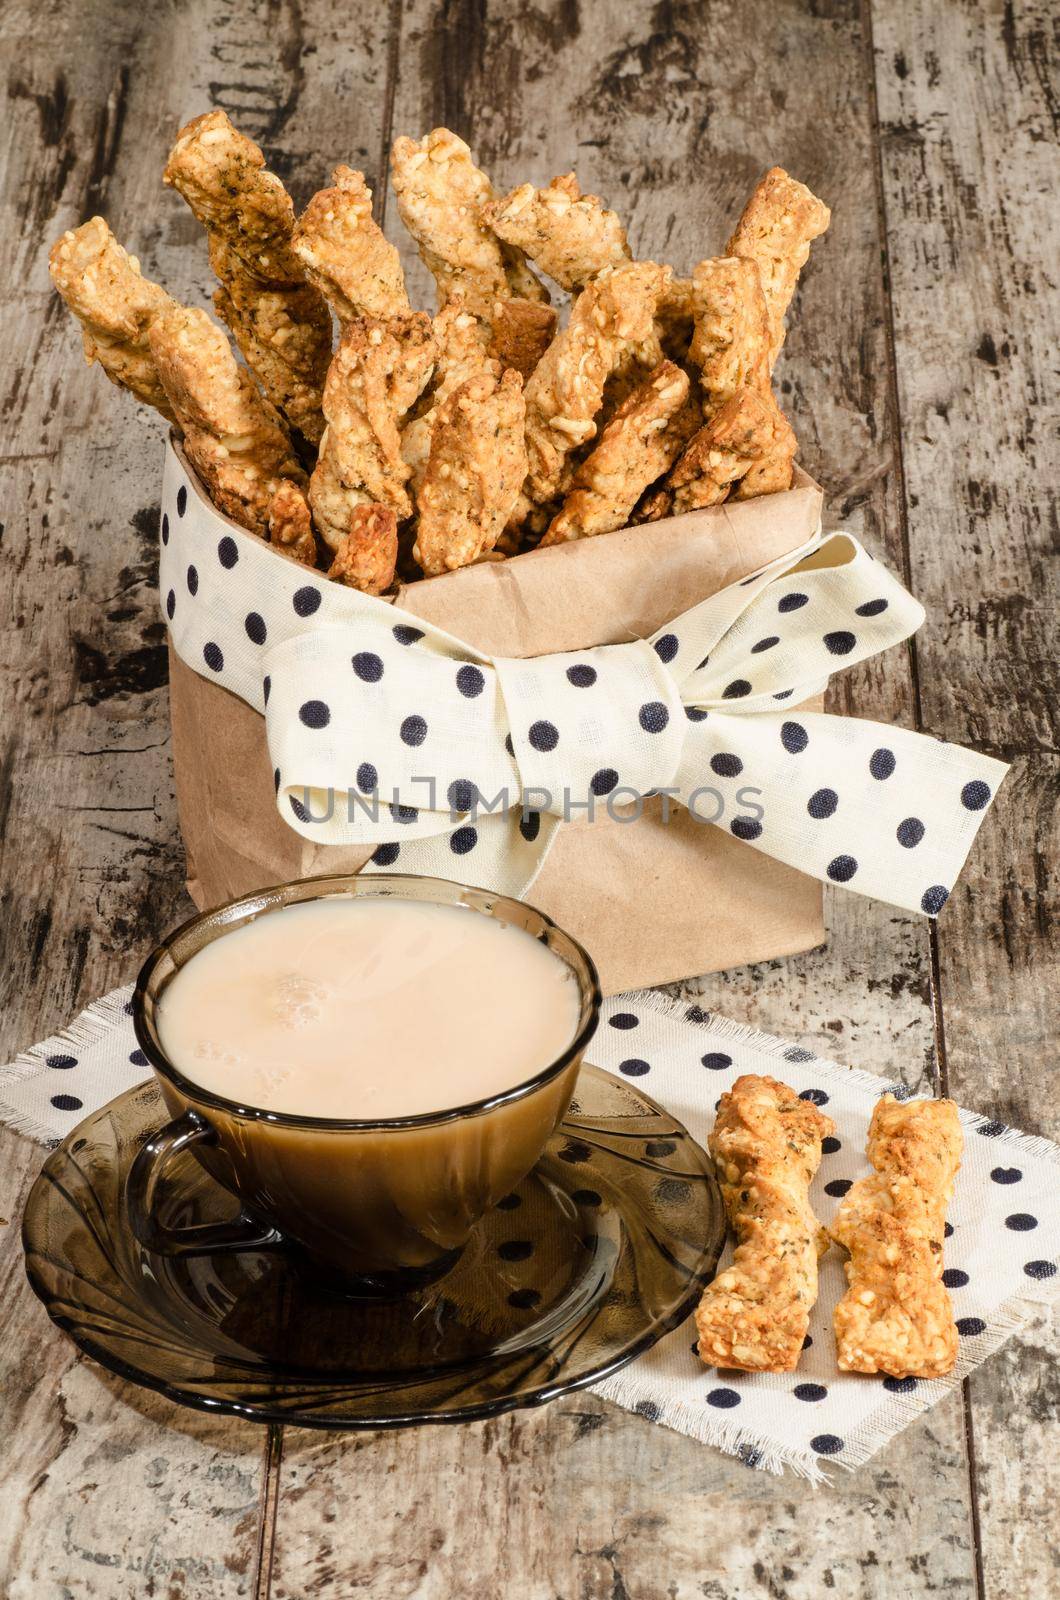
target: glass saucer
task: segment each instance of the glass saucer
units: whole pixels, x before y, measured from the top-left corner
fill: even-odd
[[[88,1355],[118,1374],[191,1407],[322,1428],[371,1428],[468,1420],[542,1402],[606,1376],[636,1357],[684,1319],[716,1269],[725,1231],[723,1207],[709,1158],[682,1126],[633,1085],[591,1066],[583,1066],[570,1111],[532,1173],[479,1223],[461,1257],[444,1277],[402,1299],[383,1303],[346,1299],[313,1283],[312,1270],[286,1247],[166,1259],[146,1251],[131,1234],[123,1204],[126,1173],[145,1139],[167,1119],[154,1082],[125,1093],[81,1123],[49,1157],[28,1198],[22,1231],[29,1281],[51,1317]],[[234,1200],[187,1153],[173,1160],[162,1200],[163,1219],[176,1225],[215,1221],[232,1213]]]

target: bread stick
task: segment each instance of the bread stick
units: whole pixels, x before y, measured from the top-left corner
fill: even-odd
[[[525,383],[536,368],[555,335],[558,321],[557,313],[551,306],[529,299],[514,297],[496,303],[490,321],[491,326],[488,354],[500,362],[502,368],[511,368],[519,372]]]
[[[708,1144],[716,1164],[727,1216],[738,1241],[733,1261],[705,1290],[696,1313],[699,1354],[705,1365],[755,1371],[789,1371],[796,1368],[807,1332],[810,1311],[817,1298],[818,1259],[824,1235],[808,1201],[809,1186],[820,1162],[822,1139],[835,1131],[833,1121],[786,1085],[772,1078],[744,1075],[722,1097]]]
[[[784,319],[813,240],[825,232],[830,222],[830,210],[809,189],[776,166],[765,174],[751,195],[726,248],[725,255],[748,258],[757,264],[770,320],[770,367],[774,365],[785,337]]]
[[[316,192],[293,228],[292,245],[310,283],[323,295],[341,324],[357,316],[385,319],[406,315],[411,311],[398,252],[372,218],[372,195],[361,172],[342,165],[334,169],[332,186]]]
[[[705,421],[710,421],[739,388],[745,387],[764,393],[770,386],[771,324],[756,262],[739,256],[703,259],[694,270],[692,281],[693,330],[689,347],[689,360],[699,371]]]
[[[410,485],[413,495],[417,493],[429,457],[432,437],[440,409],[453,391],[474,376],[490,373],[498,379],[503,368],[486,354],[491,332],[467,307],[462,296],[454,296],[433,320],[432,329],[437,352],[431,389],[425,393],[404,428],[401,439],[402,456],[410,471]]]
[[[315,567],[317,563],[317,546],[312,530],[310,508],[304,486],[289,479],[284,479],[278,485],[270,501],[267,514],[268,534],[270,542],[307,566]]]
[[[519,248],[540,270],[566,290],[579,290],[605,266],[617,265],[631,256],[625,231],[617,215],[595,195],[582,193],[574,172],[554,178],[546,188],[538,189],[526,182],[504,197],[488,202],[483,208],[482,219],[504,241]]]
[[[955,1365],[958,1340],[949,1293],[942,1282],[945,1218],[963,1148],[963,1135],[955,1103],[948,1100],[898,1101],[888,1093],[875,1104],[866,1151],[875,1173],[854,1183],[842,1201],[830,1230],[833,1239],[851,1253],[845,1267],[849,1288],[833,1313],[839,1366],[842,1371],[928,1378],[946,1375]]]
[[[419,516],[414,556],[428,576],[469,565],[492,552],[514,509],[526,472],[524,433],[525,412],[521,378],[510,368],[500,378],[489,372],[471,378],[452,393],[440,409],[432,437],[430,454],[418,497]]]
[[[354,506],[350,514],[348,531],[340,543],[327,574],[329,578],[366,593],[376,595],[384,593],[393,583],[398,552],[397,518],[392,508],[374,503],[362,503]]]
[[[694,434],[666,480],[675,514],[723,502],[735,483],[740,499],[789,488],[796,445],[795,435],[770,394],[742,387],[725,403],[711,421]]]

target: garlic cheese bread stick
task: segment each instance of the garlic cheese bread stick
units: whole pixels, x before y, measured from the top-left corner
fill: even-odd
[[[774,365],[785,337],[784,319],[813,240],[825,232],[830,222],[830,210],[807,187],[776,166],[765,174],[751,195],[726,248],[725,255],[753,259],[759,269],[771,326],[770,365]]]

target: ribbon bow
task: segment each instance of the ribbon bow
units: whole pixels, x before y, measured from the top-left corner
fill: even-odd
[[[813,876],[933,917],[942,908],[1007,767],[986,756],[890,725],[796,709],[823,689],[832,674],[909,637],[925,619],[921,605],[847,533],[818,539],[677,617],[650,639],[525,659],[483,656],[458,639],[384,602],[308,579],[247,535],[226,535],[199,573],[169,538],[163,522],[162,595],[175,648],[197,672],[215,676],[265,715],[280,815],[313,843],[372,846],[371,869],[464,877],[517,897],[528,891],[563,820],[608,812],[634,823],[646,795],[660,793],[698,818]],[[238,605],[266,593],[271,616],[248,610],[242,623],[222,576],[244,561]]]

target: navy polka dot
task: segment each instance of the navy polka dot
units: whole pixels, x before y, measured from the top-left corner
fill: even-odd
[[[916,847],[922,840],[926,831],[923,823],[919,818],[910,817],[903,820],[899,825],[896,831],[897,840],[904,848],[911,849]]]
[[[741,1404],[741,1397],[737,1392],[729,1388],[717,1388],[710,1391],[706,1397],[706,1404],[718,1409],[731,1409]]]
[[[878,781],[884,781],[892,775],[896,766],[896,760],[892,751],[884,746],[873,752],[869,764],[871,776]]]
[[[371,762],[362,762],[357,769],[356,778],[356,787],[363,794],[368,794],[374,792],[378,785],[378,775],[376,767]]]
[[[330,710],[324,702],[319,700],[311,700],[302,704],[298,713],[300,721],[308,728],[318,730],[326,728],[330,721]]]
[[[726,1070],[732,1066],[732,1058],[727,1054],[720,1052],[712,1052],[701,1056],[701,1064],[709,1070],[716,1071]]]
[[[678,638],[673,634],[667,634],[655,642],[654,648],[661,660],[665,663],[671,662],[677,654],[679,646]]]
[[[130,1063],[139,1067],[145,1067],[149,1065],[149,1061],[147,1056],[141,1049],[137,1048],[132,1051],[129,1056]]]
[[[263,680],[263,701],[267,707],[271,692],[271,677],[267,674]]]
[[[638,1077],[647,1074],[650,1070],[650,1064],[645,1060],[638,1058],[630,1058],[619,1063],[619,1071],[627,1076]]]
[[[559,1153],[559,1158],[568,1164],[579,1164],[588,1160],[592,1154],[591,1148],[582,1141],[570,1140]]]
[[[685,1019],[690,1022],[700,1024],[707,1022],[709,1019],[709,1013],[697,1005],[693,1005],[689,1006],[685,1013]]]
[[[747,680],[737,679],[729,683],[723,691],[723,699],[743,698],[752,693],[752,686]]]
[[[1002,1185],[1010,1185],[1021,1181],[1023,1175],[1021,1170],[1016,1168],[1007,1168],[997,1167],[990,1172],[991,1179],[994,1183]]]
[[[1012,1231],[1021,1232],[1033,1231],[1038,1225],[1038,1221],[1034,1216],[1024,1213],[1015,1213],[1005,1218],[1005,1227]]]
[[[776,700],[784,700],[792,697],[795,690],[791,689],[786,690],[774,693],[772,697]]]
[[[186,512],[187,500],[187,490],[186,486],[182,484],[177,490],[176,504],[178,517],[183,518]]]
[[[395,843],[385,843],[378,846],[371,856],[372,863],[384,867],[392,865],[398,858],[400,849],[399,845]]]
[[[530,1310],[536,1308],[542,1299],[539,1291],[530,1287],[515,1289],[509,1294],[507,1303],[512,1307],[519,1310]]]
[[[1037,1280],[1043,1280],[1053,1277],[1057,1271],[1057,1267],[1053,1262],[1046,1260],[1036,1260],[1025,1263],[1023,1270],[1025,1275]]]
[[[78,1066],[78,1058],[68,1054],[54,1054],[46,1057],[46,1063],[48,1067],[58,1070],[67,1070]]]
[[[980,1317],[968,1317],[955,1320],[955,1325],[959,1334],[964,1337],[973,1337],[981,1334],[986,1331],[987,1323]]]
[[[555,749],[559,741],[558,731],[552,723],[542,720],[532,724],[528,733],[528,741],[534,749],[543,752],[550,752]]]
[[[778,636],[768,636],[755,643],[752,647],[752,653],[762,653],[776,646],[780,641]]]
[[[388,803],[388,809],[393,821],[403,824],[409,824],[415,822],[418,817],[418,807],[399,803]]]
[[[500,1243],[497,1253],[502,1260],[516,1262],[528,1259],[533,1254],[533,1243],[528,1240],[511,1240]]]
[[[169,620],[173,619],[175,612],[176,604],[175,591],[171,588],[168,592],[166,600],[166,610]]]
[[[163,545],[168,545],[170,528],[168,515],[164,513],[161,522],[161,537]]]
[[[410,646],[417,642],[425,636],[423,630],[406,625],[396,625],[392,630],[395,640],[404,646]]]
[[[465,698],[474,698],[481,694],[485,686],[485,679],[483,674],[477,667],[470,665],[463,665],[456,674],[456,683],[459,691]]]
[[[900,1378],[888,1376],[883,1378],[882,1387],[890,1393],[912,1393],[918,1386],[916,1377],[904,1377]]]
[[[852,1179],[836,1179],[825,1184],[825,1193],[834,1198],[841,1198],[848,1192],[852,1185]]]
[[[226,534],[218,543],[218,558],[223,568],[230,570],[237,564],[239,556],[238,548],[234,539]]]
[[[472,781],[465,779],[456,779],[447,788],[447,798],[450,809],[456,812],[469,812],[477,802],[479,792],[477,786]]]
[[[820,820],[830,817],[835,813],[838,805],[838,796],[835,790],[824,788],[817,791],[811,796],[807,806],[807,811],[812,818]]]
[[[745,1442],[738,1447],[737,1456],[748,1468],[754,1469],[759,1466],[763,1458],[763,1451],[749,1443]]]
[[[948,1238],[952,1237],[954,1230],[952,1226],[949,1222],[944,1222],[944,1238]]]
[[[667,727],[669,720],[669,711],[662,702],[650,702],[641,706],[638,716],[640,726],[646,732],[655,734],[661,732]]]
[[[763,832],[761,823],[755,819],[742,816],[738,816],[730,822],[730,831],[737,838],[746,842],[750,842],[758,838]]]
[[[813,1343],[813,1337],[808,1333],[804,1338],[802,1348],[804,1350],[812,1347]]]
[[[965,808],[975,811],[984,809],[991,798],[991,790],[985,782],[977,780],[965,785],[961,792],[961,801]]]
[[[978,1127],[977,1131],[980,1135],[991,1138],[998,1137],[1006,1131],[1006,1125],[1002,1122],[995,1120],[985,1121]]]
[[[712,757],[710,762],[711,768],[717,775],[725,777],[736,777],[743,771],[743,761],[734,754],[726,753],[719,753]]]
[[[942,1274],[942,1282],[947,1289],[965,1288],[969,1281],[969,1275],[961,1269],[951,1268],[945,1270]]]
[[[203,649],[204,660],[213,672],[219,672],[224,668],[224,658],[221,649],[215,642],[211,641],[206,643]]]
[[[701,707],[689,706],[685,708],[685,713],[687,720],[694,723],[698,723],[707,720],[708,716],[708,712]]]
[[[67,1111],[80,1110],[83,1106],[83,1101],[78,1097],[67,1094],[57,1094],[50,1098],[51,1105],[58,1110]]]
[[[575,664],[567,669],[566,676],[571,685],[580,688],[590,687],[596,683],[598,674],[595,669],[586,664]]]
[[[510,733],[505,736],[504,746],[509,756],[514,758],[514,747]]]
[[[949,892],[943,885],[936,885],[927,889],[922,897],[921,907],[928,915],[937,916],[949,898]]]
[[[267,635],[266,624],[260,614],[253,612],[246,616],[244,624],[247,635],[254,644],[261,645],[265,643]]]
[[[661,1414],[659,1406],[655,1402],[648,1400],[640,1400],[633,1408],[636,1413],[644,1417],[651,1422],[656,1422]]]
[[[590,789],[593,795],[600,797],[607,795],[618,786],[619,776],[615,769],[605,768],[597,771],[590,780]]]
[[[843,1448],[843,1440],[832,1434],[821,1434],[811,1439],[811,1446],[818,1454],[827,1455],[833,1455],[839,1453]]]
[[[529,812],[522,815],[519,824],[519,831],[526,842],[533,843],[539,835],[541,823],[541,817],[539,812]]]
[[[279,768],[274,770],[274,791],[278,794],[281,782],[281,773]]]
[[[781,739],[784,749],[789,753],[795,754],[804,751],[808,744],[808,735],[805,728],[801,724],[791,721],[785,721],[781,728]]]
[[[822,1141],[822,1152],[825,1154],[835,1154],[842,1148],[840,1139],[831,1136],[827,1136]]]
[[[189,591],[192,596],[196,595],[199,581],[196,567],[190,564],[187,570],[187,586]]]
[[[856,859],[848,855],[841,855],[834,858],[828,865],[826,871],[830,880],[842,883],[848,882],[855,874],[858,868]]]
[[[500,1199],[497,1203],[497,1209],[508,1211],[520,1208],[522,1204],[522,1198],[518,1194],[513,1192]]]
[[[369,683],[374,683],[379,681],[383,675],[383,663],[380,657],[373,652],[360,652],[352,657],[352,666],[355,674],[362,681]]]
[[[778,604],[778,611],[783,615],[799,609],[807,604],[809,598],[805,593],[793,592],[782,597]]]
[[[402,742],[408,747],[417,747],[423,743],[427,735],[427,722],[421,715],[412,715],[407,717],[402,721],[399,732]]]
[[[812,1104],[818,1107],[822,1107],[829,1103],[829,1097],[826,1092],[818,1088],[809,1088],[799,1092],[799,1098]]]
[[[785,1059],[791,1062],[805,1062],[813,1059],[813,1052],[802,1047],[792,1046],[784,1050],[783,1054]]]
[[[592,1209],[602,1206],[602,1196],[595,1190],[588,1188],[581,1188],[572,1192],[572,1199],[580,1206]]]
[[[322,597],[320,590],[311,584],[299,588],[292,597],[292,606],[298,616],[305,618],[315,613],[321,605]]]
[[[478,841],[478,832],[473,826],[464,826],[455,830],[450,839],[450,847],[453,853],[459,855],[467,854],[474,848]]]
[[[677,1147],[673,1140],[650,1140],[645,1143],[644,1151],[645,1155],[654,1158],[663,1158],[674,1153]]]
[[[885,599],[877,599],[864,603],[856,608],[856,615],[863,617],[875,617],[887,609],[889,602]]]
[[[813,1403],[822,1401],[827,1397],[828,1391],[825,1386],[813,1383],[802,1383],[795,1386],[793,1390],[794,1397],[801,1401]]]
[[[835,655],[847,655],[856,647],[856,636],[849,631],[841,630],[826,634],[823,641],[829,652]]]
[[[288,797],[291,810],[297,820],[303,823],[309,822],[309,814],[305,806],[293,795]]]
[[[626,1012],[615,1013],[609,1020],[610,1026],[621,1031],[626,1031],[639,1026],[639,1019],[636,1015]]]

